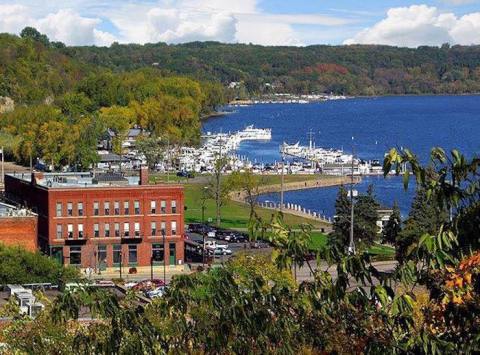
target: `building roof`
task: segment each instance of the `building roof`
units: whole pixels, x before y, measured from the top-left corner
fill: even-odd
[[[124,162],[129,160],[125,158],[123,158],[119,155],[114,153],[108,153],[104,154],[99,154],[100,162],[103,163],[117,162],[124,161]]]
[[[20,217],[33,216],[34,214],[29,210],[22,208],[17,208],[17,207],[0,201],[0,218],[3,217]]]
[[[139,176],[122,176],[121,179],[117,176],[109,175],[105,173],[95,174],[92,172],[71,172],[67,173],[43,173],[36,178],[36,184],[43,187],[49,188],[93,188],[115,186],[138,186],[140,181]],[[7,175],[17,178],[26,182],[31,182],[32,176],[30,173],[12,173]]]

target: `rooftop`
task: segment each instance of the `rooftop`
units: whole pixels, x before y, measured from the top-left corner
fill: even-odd
[[[99,173],[95,174],[92,172],[72,172],[70,173],[39,173],[36,179],[36,184],[48,188],[92,188],[116,186],[138,186],[140,181],[139,176],[127,176],[117,173]],[[29,173],[12,173],[7,175],[15,177],[30,183],[33,175]]]
[[[26,209],[22,208],[21,209],[9,204],[2,202],[0,202],[0,218],[3,217],[19,217],[32,216],[33,214],[32,212]]]

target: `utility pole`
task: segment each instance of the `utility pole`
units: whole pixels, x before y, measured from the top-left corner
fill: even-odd
[[[162,229],[163,245],[163,257],[164,255],[163,260],[164,258],[163,277],[164,285],[166,285],[166,234],[165,236],[166,232],[165,229]]]
[[[1,175],[2,183],[4,183],[4,176],[5,178],[4,171],[4,147],[2,146],[0,150],[1,154],[2,154],[1,165]]]
[[[354,232],[354,198],[353,194],[354,176],[354,145],[353,143],[354,137],[352,137],[352,149],[351,170],[351,178],[350,195],[351,205],[350,226],[350,237],[348,250],[349,254],[355,254]]]

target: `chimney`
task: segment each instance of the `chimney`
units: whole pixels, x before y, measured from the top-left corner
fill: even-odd
[[[44,173],[39,171],[37,171],[33,170],[31,176],[31,183],[32,185],[36,185],[38,181],[44,178]]]
[[[142,185],[147,185],[149,184],[149,180],[148,167],[146,166],[142,166],[140,169],[140,179],[139,184]]]

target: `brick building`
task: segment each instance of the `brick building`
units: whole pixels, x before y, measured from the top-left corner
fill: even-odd
[[[14,206],[3,203],[0,202],[0,243],[10,246],[21,246],[27,250],[32,251],[38,250],[37,235],[37,216],[26,209],[19,209]]]
[[[128,177],[113,173],[94,174],[89,172],[85,173],[57,173],[7,174],[5,178],[5,194],[7,198],[31,209],[38,214],[38,244],[43,251],[57,258],[63,263],[101,269],[122,265],[126,267],[150,265],[152,256],[154,264],[163,264],[165,254],[167,264],[172,266],[182,264],[184,260],[184,206],[183,187],[179,185],[164,184],[152,185],[148,184],[148,169],[142,168],[139,176]]]

